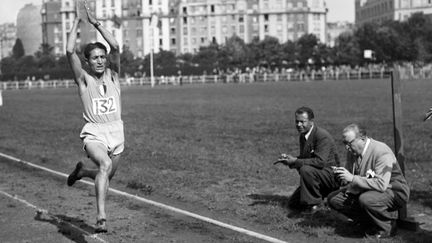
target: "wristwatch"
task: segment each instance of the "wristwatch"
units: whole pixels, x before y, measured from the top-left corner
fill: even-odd
[[[96,28],[102,24],[99,22],[97,22],[93,24],[95,28]]]

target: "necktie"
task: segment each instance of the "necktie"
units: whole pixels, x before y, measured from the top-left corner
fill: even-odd
[[[362,156],[358,156],[356,162],[354,166],[355,166],[354,173],[355,175],[359,175],[360,173],[360,165],[362,158]]]
[[[304,145],[305,147],[306,140],[305,136],[302,134],[301,134],[299,139],[300,141],[300,151],[301,155],[303,155]]]

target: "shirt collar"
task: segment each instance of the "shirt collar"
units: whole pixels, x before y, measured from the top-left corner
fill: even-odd
[[[314,127],[314,126],[313,124],[309,131],[305,134],[305,138],[307,141],[309,137]]]
[[[365,154],[368,147],[370,143],[370,139],[368,138],[366,138],[366,141],[365,146],[362,152],[361,156],[362,158]]]

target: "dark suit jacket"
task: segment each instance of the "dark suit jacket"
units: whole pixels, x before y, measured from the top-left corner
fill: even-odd
[[[336,147],[335,142],[331,135],[326,130],[319,127],[315,124],[307,141],[303,144],[300,136],[300,154],[294,166],[295,168],[299,168],[304,165],[308,165],[321,169],[325,167],[336,166],[340,166],[339,158],[336,151]]]

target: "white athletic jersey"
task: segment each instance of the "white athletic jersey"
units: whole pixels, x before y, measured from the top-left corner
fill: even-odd
[[[86,84],[87,85],[84,91],[80,95],[84,110],[83,116],[86,121],[92,123],[103,123],[121,120],[120,84],[118,78],[118,74],[107,68],[99,81],[85,71],[84,72],[84,76]]]

